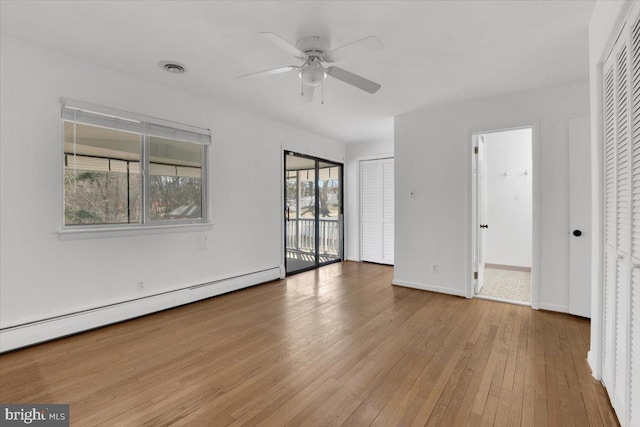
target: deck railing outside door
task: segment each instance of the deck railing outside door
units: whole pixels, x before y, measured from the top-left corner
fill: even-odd
[[[293,218],[286,221],[287,231],[287,249],[305,252],[311,252],[315,251],[315,219],[295,219]],[[328,254],[339,255],[340,248],[339,235],[340,237],[339,222],[337,218],[335,219],[319,219],[319,253],[324,254]]]

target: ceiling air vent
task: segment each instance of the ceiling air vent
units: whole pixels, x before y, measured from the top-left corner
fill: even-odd
[[[160,67],[167,71],[172,73],[181,74],[185,72],[186,68],[182,65],[174,61],[163,61],[159,63]]]

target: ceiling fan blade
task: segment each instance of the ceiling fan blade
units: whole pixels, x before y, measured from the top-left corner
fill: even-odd
[[[300,50],[295,46],[274,33],[268,32],[260,32],[259,34],[276,46],[285,51],[300,59],[304,60],[306,57],[305,53]]]
[[[308,103],[312,102],[314,94],[315,87],[304,84],[301,86],[303,86],[301,95],[300,100],[301,103]]]
[[[370,36],[365,38],[342,46],[334,49],[328,52],[325,57],[325,61],[330,62],[335,62],[361,54],[380,50],[384,48],[384,44],[375,36]]]
[[[291,66],[281,67],[267,70],[248,74],[239,76],[236,78],[253,77],[262,77],[277,74],[295,70],[299,68],[298,66],[292,66],[294,65]]]
[[[381,87],[381,85],[358,75],[345,70],[334,66],[330,66],[332,67],[327,68],[327,74],[335,78],[360,89],[372,94],[378,91]]]

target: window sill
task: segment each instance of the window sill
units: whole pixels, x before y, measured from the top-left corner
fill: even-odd
[[[88,228],[72,229],[68,228],[59,230],[58,233],[60,240],[78,240],[104,238],[128,237],[159,234],[204,231],[209,231],[213,229],[214,223],[196,223],[194,224],[177,224],[140,226],[118,227],[92,228]]]

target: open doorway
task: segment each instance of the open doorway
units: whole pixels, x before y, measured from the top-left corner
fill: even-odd
[[[473,217],[474,235],[474,292],[476,297],[531,306],[531,280],[533,260],[533,190],[532,127],[479,133],[474,135],[474,213]]]

